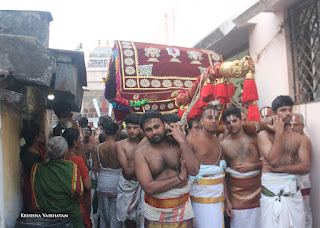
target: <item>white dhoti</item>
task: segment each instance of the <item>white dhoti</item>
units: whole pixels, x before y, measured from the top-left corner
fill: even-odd
[[[98,181],[98,198],[99,200],[98,209],[100,217],[100,227],[121,228],[121,222],[117,218],[117,209],[116,205],[118,190],[119,181],[121,169],[102,168],[104,169],[99,172]]]
[[[230,193],[230,202],[231,202],[234,215],[230,220],[230,228],[242,228],[244,227],[249,228],[260,228],[260,207],[261,185],[261,175],[260,170],[251,171],[246,173],[241,173],[226,167],[226,173],[228,173],[228,181]]]
[[[310,203],[310,196],[311,186],[309,174],[310,173],[303,175],[296,175],[297,180],[299,184],[300,189],[303,199],[304,206],[304,210],[306,214],[306,228],[312,228],[312,223],[313,225],[312,219],[312,215]]]
[[[141,187],[138,181],[131,180],[127,180],[121,175],[120,177],[118,189],[117,204],[117,213],[119,221],[121,221],[132,220],[136,222],[138,228],[139,227],[143,227],[143,214],[144,196],[144,192]]]
[[[225,165],[225,161],[221,161],[221,166],[209,165],[201,165],[199,173],[196,177],[190,176],[189,178],[193,183],[190,192],[190,196],[195,217],[196,223],[196,228],[201,228],[224,227],[224,188],[223,183],[225,176],[224,169]]]
[[[303,202],[301,193],[297,187],[297,181],[295,175],[288,174],[284,173],[263,173],[261,178],[262,190],[261,198],[260,202],[261,212],[261,227],[264,228],[284,228],[288,227],[293,228],[301,228],[305,227],[305,214],[303,206]]]
[[[191,228],[195,227],[194,216],[190,200],[190,193],[191,183],[189,182],[185,187],[181,188],[175,188],[163,193],[152,195],[145,194],[144,216],[145,218],[144,224],[146,228],[157,227],[172,227]]]

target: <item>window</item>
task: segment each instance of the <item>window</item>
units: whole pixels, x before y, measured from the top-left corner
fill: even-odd
[[[319,86],[320,78],[320,63],[319,36],[320,28],[319,26],[320,22],[319,20],[320,0],[308,0],[306,1],[302,1],[289,10],[290,16],[291,43],[293,58],[293,65],[295,92],[295,99],[297,103],[304,103],[310,101],[320,101],[320,90]]]

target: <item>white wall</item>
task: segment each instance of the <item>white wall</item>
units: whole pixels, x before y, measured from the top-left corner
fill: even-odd
[[[319,176],[320,170],[320,142],[319,138],[320,132],[320,122],[318,116],[319,116],[320,104],[319,102],[311,102],[311,103],[299,105],[296,106],[295,109],[296,112],[300,112],[305,118],[305,133],[310,139],[312,143],[312,148],[311,171],[311,175],[310,173],[311,181],[311,206],[313,213],[313,227],[320,227],[320,217],[318,216],[320,209],[320,194],[319,196],[320,186]]]
[[[265,49],[260,58],[256,63],[256,71],[255,76],[260,99],[258,103],[259,107],[268,105],[270,106],[274,98],[279,95],[290,95],[293,99],[293,94],[289,94],[293,89],[288,85],[292,85],[293,83],[289,81],[292,70],[290,52],[288,43],[289,41],[290,34],[284,30],[280,35],[274,38],[274,36],[279,30],[279,26],[283,23],[285,16],[284,10],[273,13],[261,13],[255,18],[257,23],[256,25],[250,28],[249,38],[250,54],[253,59],[257,59],[257,55],[264,49]],[[320,217],[316,216],[320,210],[320,196],[318,193],[320,190],[320,182],[318,177],[320,172],[320,143],[319,139],[320,131],[320,122],[317,117],[319,116],[320,105],[319,101],[306,104],[298,105],[294,107],[294,111],[302,113],[304,115],[306,122],[305,132],[311,140],[313,145],[313,154],[311,162],[311,202],[314,218],[314,227],[320,227]]]
[[[287,57],[286,38],[287,35],[283,29],[282,33],[277,36],[274,36],[279,32],[280,26],[284,21],[284,12],[283,11],[262,13],[255,17],[257,23],[251,27],[249,33],[249,47],[251,56],[255,62],[256,70],[255,74],[256,82],[259,94],[259,100],[258,105],[260,107],[268,105],[270,106],[273,99],[279,95],[289,95],[289,90]]]

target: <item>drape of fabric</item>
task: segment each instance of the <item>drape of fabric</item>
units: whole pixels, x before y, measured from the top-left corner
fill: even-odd
[[[309,172],[308,174],[300,175],[296,175],[296,177],[298,181],[301,192],[303,198],[304,208],[306,215],[306,228],[310,228],[314,227],[311,225],[313,224],[312,219],[312,214],[310,202],[310,197],[311,185],[310,181]]]
[[[240,228],[244,227],[253,228],[260,228],[260,209],[261,185],[261,174],[260,170],[256,170],[245,173],[241,173],[234,170],[228,167],[226,170],[228,183],[228,187],[230,192],[230,202],[231,202],[234,215],[230,220],[230,226],[233,228]]]
[[[241,173],[231,169],[227,167],[226,172],[227,173],[230,192],[230,200],[233,209],[241,210],[242,209],[248,209],[258,207],[260,207],[261,187],[261,171],[257,170],[246,173]]]
[[[145,197],[144,214],[145,219],[144,223],[145,227],[184,227],[188,228],[195,227],[194,216],[189,196],[189,192],[191,187],[191,183],[189,181],[186,186],[182,188],[175,188],[165,192],[157,194],[151,196],[145,193]]]
[[[65,160],[53,160],[48,163],[38,163],[34,165],[31,174],[31,183],[34,205],[40,210],[49,213],[65,213],[69,214],[69,218],[74,227],[84,227],[84,221],[81,212],[80,204],[76,201],[83,195],[83,184],[81,179],[80,172],[76,164],[71,161]]]
[[[34,209],[32,205],[32,193],[31,189],[30,176],[32,168],[34,164],[39,163],[43,161],[43,158],[39,155],[31,152],[27,150],[26,150],[22,152],[21,163],[21,170],[22,186],[23,204],[23,208],[25,212],[32,212]]]
[[[92,222],[90,218],[91,212],[91,195],[90,191],[84,191],[82,199],[80,203],[81,205],[82,215],[83,217],[87,228],[91,228],[92,226]],[[77,164],[78,168],[80,171],[80,173],[82,180],[89,178],[89,176],[88,171],[83,158],[80,156],[73,156],[70,160],[76,164]]]
[[[105,168],[104,170],[100,170],[99,172],[98,181],[98,193],[107,195],[114,196],[116,197],[118,193],[118,188],[121,171],[123,169],[119,169]]]
[[[130,180],[126,180],[123,176],[121,173],[118,189],[117,204],[117,210],[118,214],[117,214],[119,221],[132,220],[136,222],[138,228],[139,227],[143,227],[143,214],[144,196],[144,192],[141,187],[141,186],[138,181]]]
[[[220,166],[210,165],[212,166],[204,165],[200,165],[200,169],[199,174],[195,177],[188,177],[193,180],[194,180],[191,188],[190,193],[191,200],[196,222],[196,227],[203,228],[220,227],[224,227],[224,217],[223,213],[224,199],[224,188],[223,183],[225,176],[224,169],[225,165],[225,161],[221,161]]]
[[[269,227],[278,228],[288,227],[293,228],[301,228],[305,227],[305,214],[303,206],[303,202],[301,193],[297,186],[297,181],[295,175],[283,173],[263,173],[261,180],[262,188],[262,192],[260,201],[261,213],[261,228],[271,228]]]

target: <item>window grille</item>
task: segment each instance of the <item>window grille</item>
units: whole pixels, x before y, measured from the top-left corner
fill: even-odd
[[[319,17],[320,5],[320,0],[309,0],[305,1],[302,1],[289,10],[290,16],[291,40],[293,59],[293,65],[295,92],[295,99],[297,103],[304,103],[310,101],[315,101],[320,100],[320,90],[319,86],[320,78],[320,58],[319,41],[320,25]]]

